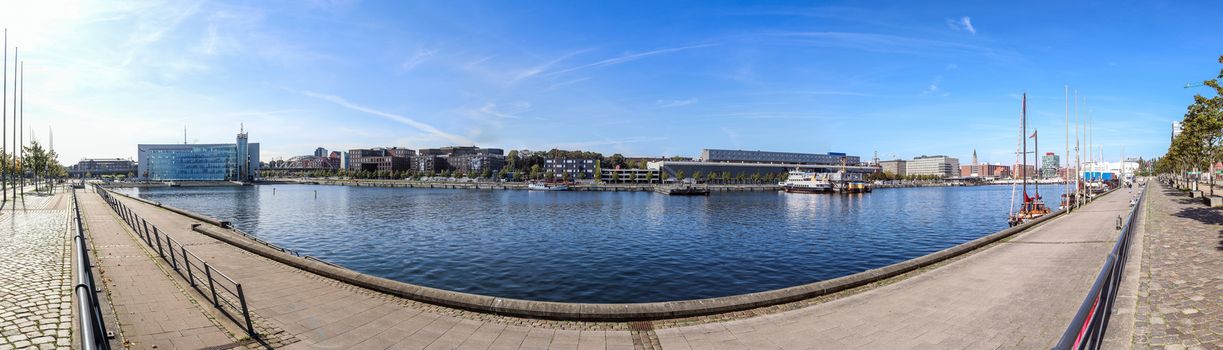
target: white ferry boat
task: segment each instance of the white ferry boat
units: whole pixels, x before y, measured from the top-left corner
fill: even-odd
[[[833,191],[832,183],[825,178],[818,177],[816,173],[806,172],[796,170],[789,172],[786,181],[782,182],[781,185],[784,191],[790,193],[829,193]]]
[[[533,182],[528,184],[528,190],[535,191],[562,191],[569,190],[567,186],[563,184],[553,184],[538,182]]]

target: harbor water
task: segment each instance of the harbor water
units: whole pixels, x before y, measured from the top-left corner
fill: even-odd
[[[839,277],[892,264],[944,249],[1006,228],[1008,209],[1013,196],[1011,186],[943,187],[880,189],[868,194],[790,194],[774,192],[725,192],[705,197],[670,196],[648,192],[536,192],[516,190],[453,190],[300,185],[263,185],[242,187],[187,187],[122,189],[126,193],[233,222],[236,227],[275,244],[361,272],[409,283],[463,292],[529,300],[602,303],[649,302],[717,297],[770,290]],[[1050,207],[1056,208],[1061,186],[1047,184],[1040,189]],[[1015,191],[1015,202],[1023,196]]]

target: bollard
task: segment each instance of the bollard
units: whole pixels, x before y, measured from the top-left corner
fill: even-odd
[[[1117,230],[1121,230],[1122,228],[1122,218],[1119,214],[1117,217],[1116,228]]]

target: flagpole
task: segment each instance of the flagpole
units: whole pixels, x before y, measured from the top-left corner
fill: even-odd
[[[7,28],[4,29],[4,43],[3,66],[0,70],[3,71],[0,83],[3,87],[0,91],[0,154],[3,154],[4,158],[0,163],[0,208],[7,199],[8,166],[7,143],[7,53]]]

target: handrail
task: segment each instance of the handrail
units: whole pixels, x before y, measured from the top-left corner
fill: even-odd
[[[71,190],[74,226],[73,247],[77,254],[76,271],[76,279],[74,289],[74,295],[77,299],[81,345],[83,349],[90,350],[96,349],[107,350],[111,349],[108,338],[113,337],[107,332],[97,295],[98,291],[93,275],[81,216],[75,188]]]
[[[1144,202],[1147,187],[1144,183],[1136,204],[1130,210],[1119,237],[1085,299],[1079,308],[1075,316],[1053,349],[1057,350],[1082,349],[1097,349],[1101,347],[1127,261],[1137,215]]]
[[[182,277],[209,302],[223,314],[244,329],[252,339],[258,339],[259,335],[253,326],[242,285],[224,273],[214,268],[207,262],[164,233],[154,225],[142,218],[115,197],[107,190],[95,185],[97,192],[120,217],[151,249],[153,253],[162,258],[176,272]],[[242,316],[241,321],[236,316]],[[203,277],[198,275],[203,272]]]

